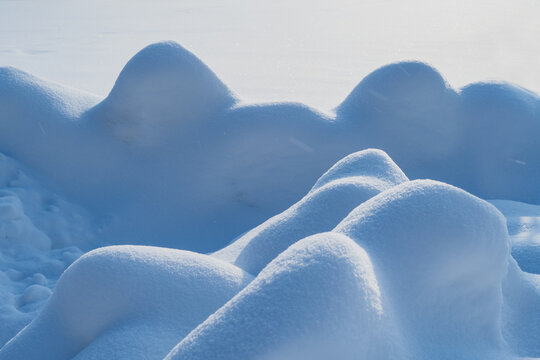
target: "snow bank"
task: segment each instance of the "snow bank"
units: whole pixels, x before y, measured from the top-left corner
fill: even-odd
[[[0,350],[0,359],[24,358],[29,359],[132,359],[163,358],[168,350],[249,282],[251,277],[236,267],[204,255],[184,251],[161,248],[128,246],[103,248],[89,252],[76,261],[62,276],[51,299],[37,318],[17,336]]]
[[[538,96],[513,85],[488,83],[474,84],[459,91],[453,90],[436,70],[422,63],[408,62],[387,65],[368,75],[332,113],[321,113],[300,103],[243,104],[200,59],[176,43],[165,42],[147,46],[126,64],[109,95],[103,99],[48,83],[13,68],[3,68],[0,73],[0,149],[31,168],[47,185],[66,198],[87,208],[99,219],[102,243],[160,245],[206,252],[218,250],[230,240],[288,208],[305,194],[324,170],[346,155],[367,148],[381,148],[412,178],[432,178],[456,185],[484,198],[500,198],[539,203],[540,195],[536,182],[540,175],[540,151],[537,139],[540,129]]]

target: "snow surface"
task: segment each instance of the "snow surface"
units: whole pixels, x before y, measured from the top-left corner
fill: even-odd
[[[540,98],[524,89],[501,83],[478,83],[456,91],[431,66],[413,61],[384,66],[366,77],[332,113],[323,113],[298,103],[246,104],[194,55],[176,43],[166,42],[146,46],[125,67],[108,97],[102,98],[44,81],[14,68],[0,68],[0,322],[0,359],[210,359],[285,359],[338,357],[344,359],[506,359],[540,357],[540,278],[538,264],[540,149]],[[474,195],[491,200],[496,207]]]
[[[362,78],[382,64],[418,58],[437,66],[454,86],[461,87],[471,82],[498,79],[518,84],[540,93],[539,47],[534,45],[540,36],[537,16],[540,12],[540,2],[533,0],[458,0],[454,1],[434,0],[385,1],[373,0],[278,0],[274,1],[218,0],[123,0],[94,0],[90,2],[67,2],[63,0],[2,0],[0,4],[0,66],[13,65],[45,78],[104,96],[109,92],[119,71],[134,53],[148,44],[165,39],[174,39],[197,53],[234,89],[251,102],[274,101],[298,101],[317,108],[329,109],[339,103]]]

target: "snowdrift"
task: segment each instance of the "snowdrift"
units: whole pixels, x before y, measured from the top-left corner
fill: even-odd
[[[49,188],[69,200],[90,209],[102,229],[98,238],[101,244],[135,244],[167,246],[205,252],[216,251],[232,239],[297,202],[322,173],[342,157],[362,149],[377,148],[386,151],[411,179],[430,178],[453,184],[485,199],[505,199],[540,204],[540,192],[537,182],[540,177],[540,101],[537,95],[509,84],[489,83],[474,84],[454,91],[434,68],[418,62],[405,62],[384,66],[366,77],[332,113],[323,113],[297,103],[245,104],[197,57],[176,43],[164,42],[145,47],[126,64],[109,95],[104,99],[46,82],[13,68],[0,68],[0,150],[24,164]]]
[[[75,261],[61,277],[52,297],[36,319],[0,350],[0,360],[21,356],[26,359],[146,359],[327,359],[334,356],[343,359],[509,359],[540,357],[540,307],[540,279],[538,275],[523,272],[510,254],[510,241],[504,217],[494,206],[458,188],[433,180],[409,180],[384,152],[377,150],[367,150],[349,155],[323,174],[304,198],[282,213],[268,220],[220,251],[210,255],[146,246],[113,246],[91,251]],[[310,214],[320,221],[309,222]]]

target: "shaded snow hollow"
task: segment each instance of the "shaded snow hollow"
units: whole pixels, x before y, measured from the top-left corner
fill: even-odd
[[[149,45],[126,64],[109,96],[104,99],[46,82],[14,68],[0,68],[0,323],[0,359],[331,359],[505,359],[540,357],[539,205],[540,151],[540,99],[534,94],[509,84],[481,83],[454,92],[435,69],[419,62],[390,64],[368,75],[332,113],[322,113],[298,103],[244,104],[202,61],[176,43],[169,42]],[[492,201],[506,216],[509,224],[494,206],[452,185],[418,178],[430,178],[450,183]],[[96,249],[111,244],[133,244]]]

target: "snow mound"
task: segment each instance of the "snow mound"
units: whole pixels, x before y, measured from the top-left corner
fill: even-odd
[[[385,152],[377,149],[369,149],[363,151],[357,152],[349,155],[339,161],[318,179],[311,191],[313,191],[327,184],[332,181],[349,177],[368,177],[371,179],[376,179],[388,183],[390,187],[409,180],[401,170]]]
[[[102,117],[98,120],[107,122],[122,139],[130,141],[143,142],[157,141],[154,137],[173,131],[180,131],[190,127],[190,122],[199,121],[227,109],[237,101],[228,89],[207,66],[193,54],[174,42],[163,42],[150,45],[140,51],[126,64],[109,95],[98,108]]]
[[[509,248],[504,218],[492,205],[452,186],[429,180],[417,180],[396,186],[365,202],[350,213],[333,231],[344,234],[357,242],[370,256],[383,294],[387,295],[402,331],[407,337],[414,352],[419,355],[414,358],[498,358],[504,347],[501,325],[502,291],[502,282],[506,273]]]
[[[353,90],[339,107],[338,111],[346,117],[352,117],[366,111],[385,113],[386,112],[392,113],[396,112],[403,116],[403,111],[409,115],[411,110],[417,112],[423,108],[426,103],[438,104],[444,101],[449,89],[445,81],[437,70],[426,64],[419,62],[403,62],[384,66],[365,77]]]
[[[165,359],[178,359],[297,359],[302,358],[327,359],[331,356],[341,359],[356,359],[360,353],[363,358],[387,359],[400,353],[399,340],[392,332],[392,326],[384,310],[379,287],[368,255],[351,240],[341,234],[325,233],[306,238],[296,243],[282,253],[266,267],[252,283],[186,337]]]
[[[89,252],[76,261],[61,277],[53,295],[41,313],[33,322],[1,349],[0,359],[22,358],[27,359],[102,359],[106,358],[125,359],[161,358],[181,339],[251,281],[252,277],[234,266],[204,255],[184,251],[161,248],[129,246],[103,248]]]
[[[237,265],[252,274],[258,274],[269,262],[295,242],[303,238],[317,233],[329,231],[341,221],[351,210],[371,197],[408,179],[383,151],[370,149],[352,154],[341,160],[324,174],[305,197],[284,212],[273,217],[241,237],[232,244],[212,255]]]

